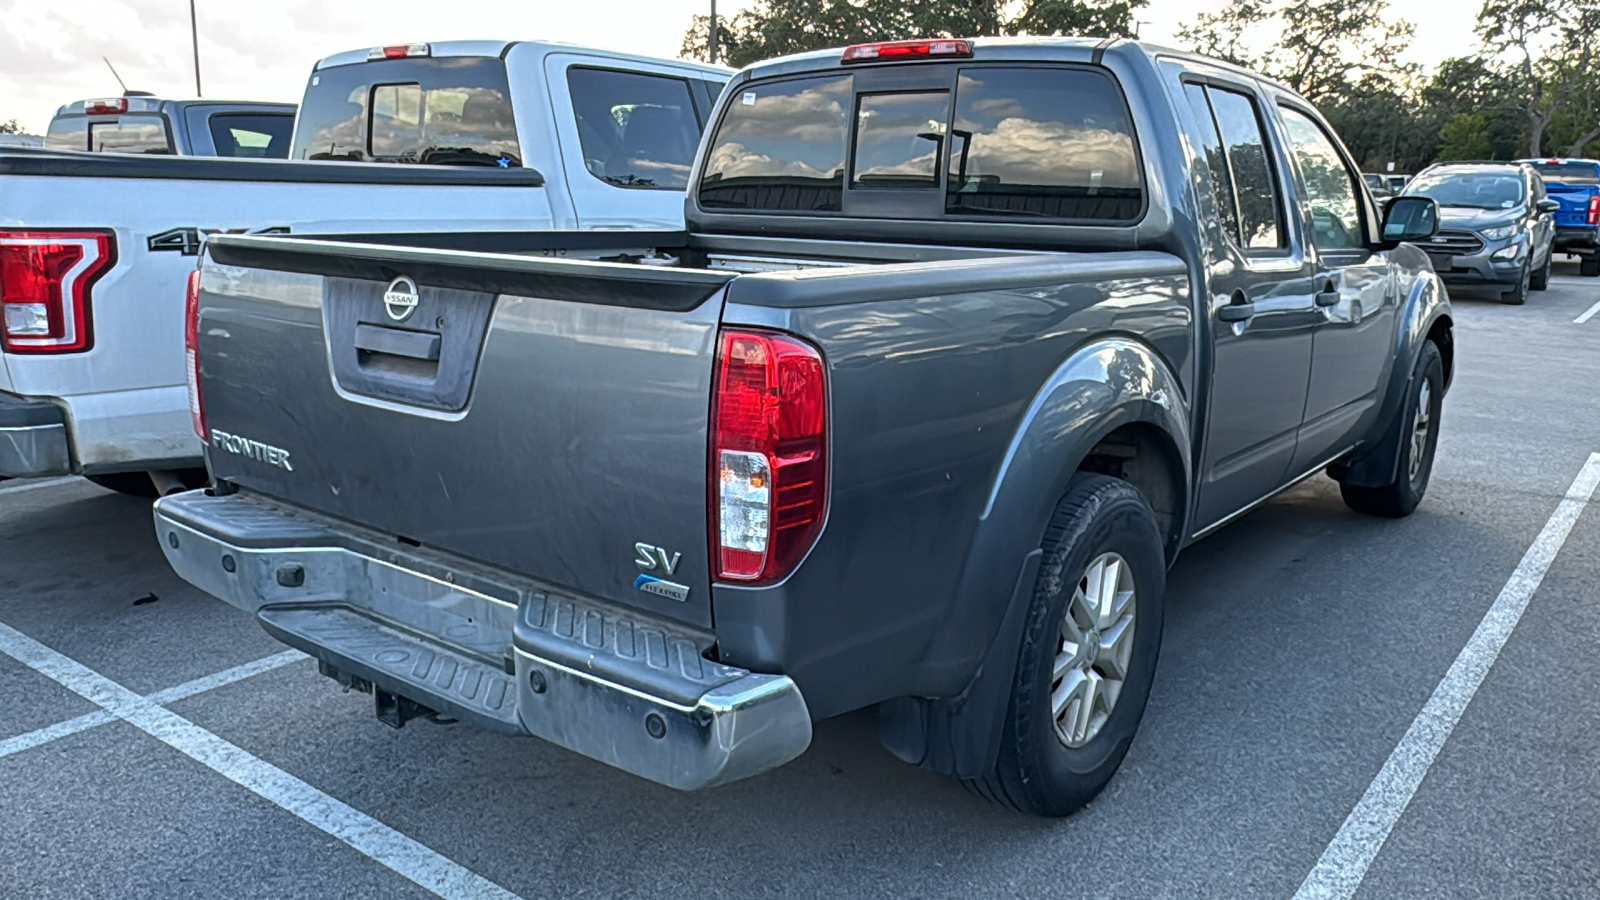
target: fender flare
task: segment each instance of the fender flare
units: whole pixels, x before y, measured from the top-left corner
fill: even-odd
[[[1430,271],[1419,274],[1408,290],[1396,335],[1392,367],[1385,397],[1373,427],[1365,442],[1371,449],[1350,462],[1333,468],[1330,473],[1342,483],[1373,487],[1392,483],[1398,473],[1400,413],[1411,388],[1413,371],[1423,346],[1435,332],[1436,325],[1443,319],[1447,336],[1453,325],[1447,290],[1435,274]],[[1452,346],[1445,346],[1440,349],[1446,356],[1446,391],[1450,386]]]
[[[1192,497],[1189,408],[1178,377],[1151,347],[1130,337],[1101,338],[1076,350],[1045,382],[1020,421],[998,470],[968,553],[964,573],[944,629],[930,645],[929,654],[978,658],[969,683],[945,699],[901,698],[879,705],[880,741],[902,760],[963,779],[982,776],[993,765],[1015,670],[1016,657],[1041,555],[1039,546],[1049,520],[1069,482],[1095,446],[1118,428],[1139,422],[1161,432],[1171,444],[1181,509],[1175,512],[1174,535],[1185,530]]]

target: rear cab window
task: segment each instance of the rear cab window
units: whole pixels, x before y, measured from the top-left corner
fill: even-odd
[[[567,75],[585,167],[592,176],[613,186],[632,189],[682,190],[687,186],[701,131],[701,119],[696,106],[690,81],[684,78],[573,65]]]
[[[504,63],[496,57],[426,57],[371,61],[323,68],[313,73],[302,103],[289,158],[445,165],[521,167],[521,155]]]
[[[51,149],[113,153],[170,154],[174,152],[166,119],[158,114],[123,114],[112,116],[59,116],[50,123],[45,140],[45,147]]]
[[[709,144],[697,202],[707,210],[935,219],[1037,219],[1094,224],[1132,224],[1143,215],[1145,192],[1136,136],[1121,88],[1104,70],[1076,65],[1041,66],[994,64],[930,64],[918,70],[916,87],[885,84],[900,74],[893,69],[804,76],[738,85]]]
[[[1600,163],[1566,162],[1562,163],[1536,163],[1531,165],[1547,184],[1580,186],[1585,185],[1600,185]]]
[[[247,158],[287,158],[294,121],[293,116],[237,113],[219,113],[209,117],[208,126],[217,156]]]

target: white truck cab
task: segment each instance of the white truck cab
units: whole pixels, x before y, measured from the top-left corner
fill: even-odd
[[[208,234],[255,232],[358,236],[421,232],[494,235],[513,253],[522,234],[554,230],[637,230],[641,248],[654,246],[648,235],[683,228],[684,193],[702,129],[731,70],[544,42],[471,41],[380,47],[329,56],[312,69],[285,161],[0,149],[0,478],[82,474],[115,489],[149,494],[175,486],[202,464],[201,445],[189,422],[183,331],[185,283]]]

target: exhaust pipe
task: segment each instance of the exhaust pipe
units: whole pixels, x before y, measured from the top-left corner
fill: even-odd
[[[167,496],[188,490],[188,486],[172,471],[161,471],[153,470],[147,472],[159,496]]]

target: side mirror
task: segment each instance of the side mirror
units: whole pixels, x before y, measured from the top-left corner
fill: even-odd
[[[1385,209],[1382,230],[1382,245],[1384,249],[1391,249],[1401,243],[1422,241],[1434,236],[1439,230],[1439,208],[1437,202],[1431,198],[1419,196],[1400,196],[1392,199]]]
[[[1547,198],[1536,202],[1535,207],[1539,213],[1553,213],[1559,211],[1560,207],[1560,203],[1556,200]]]

